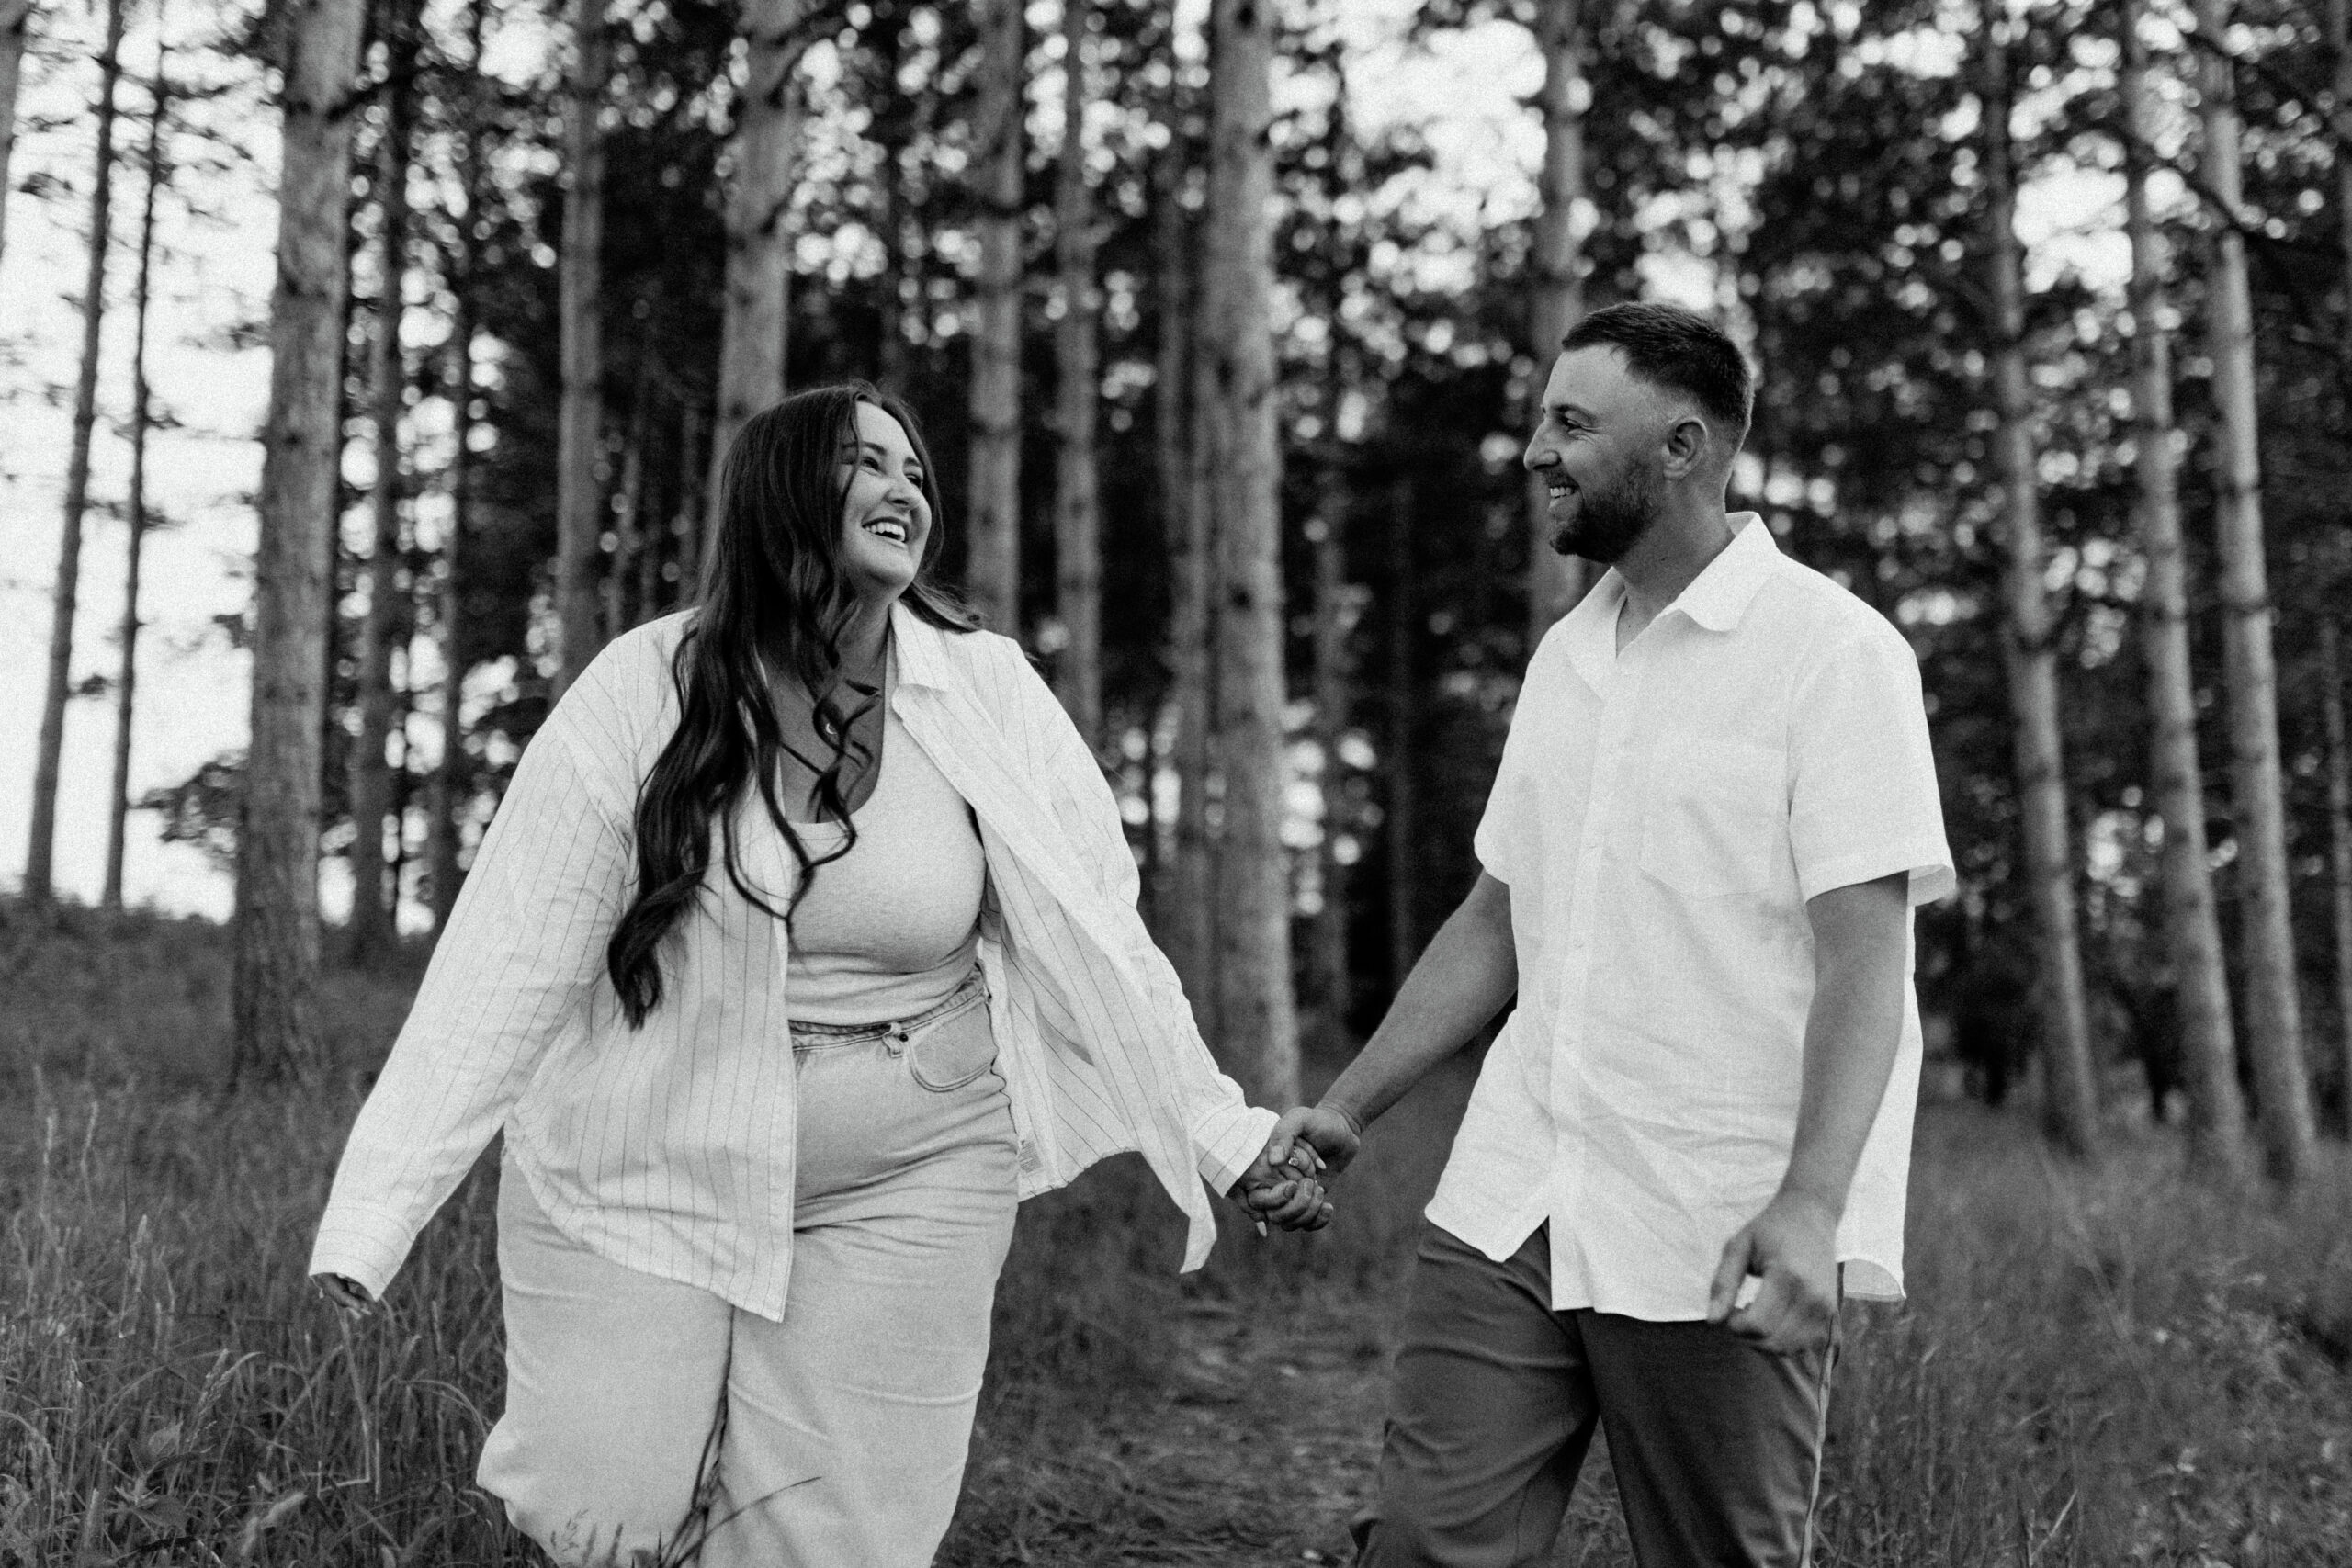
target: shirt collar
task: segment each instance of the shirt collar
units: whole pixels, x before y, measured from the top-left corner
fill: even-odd
[[[944,688],[953,684],[945,633],[910,609],[902,599],[891,608],[891,627],[897,663],[896,678],[899,685]]]
[[[1680,611],[1700,626],[1717,632],[1735,629],[1779,558],[1777,544],[1757,513],[1736,513],[1726,519],[1736,528],[1733,539],[1668,608]],[[1571,611],[1562,630],[1570,663],[1595,691],[1604,690],[1615,671],[1617,615],[1628,591],[1622,574],[1612,566]]]
[[[1777,544],[1757,513],[1732,513],[1727,520],[1736,530],[1732,540],[1683,591],[1669,609],[1679,609],[1702,627],[1719,632],[1735,629],[1778,560]]]

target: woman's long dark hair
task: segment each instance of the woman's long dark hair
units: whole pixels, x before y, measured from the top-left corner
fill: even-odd
[[[854,380],[799,391],[749,419],[729,446],[722,467],[718,525],[707,554],[694,616],[672,663],[682,714],[677,727],[641,786],[635,810],[637,890],[607,944],[607,969],[631,1027],[640,1026],[663,996],[658,949],[695,901],[709,869],[713,825],[718,826],[728,880],[754,908],[786,922],[820,865],[846,853],[856,837],[839,782],[854,722],[882,693],[842,680],[840,645],[858,609],[842,561],[842,525],[848,484],[838,476],[843,448],[857,446],[857,406],[871,403],[899,421],[919,462],[933,525],[906,602],[914,613],[947,630],[971,631],[973,620],[930,576],[944,539],[942,495],[916,421],[903,401]],[[786,819],[775,794],[780,763],[786,751],[769,691],[773,674],[798,681],[814,697],[816,730],[832,750],[825,763],[790,752],[817,773],[819,814],[848,829],[840,847],[814,858]],[[747,788],[753,787],[799,868],[796,888],[782,911],[745,880],[738,860],[734,818]],[[839,695],[845,685],[855,700],[845,711]]]

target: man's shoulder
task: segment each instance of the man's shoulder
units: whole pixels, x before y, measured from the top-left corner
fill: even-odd
[[[1909,654],[1909,643],[1887,616],[1836,578],[1783,555],[1778,558],[1758,598],[1762,627],[1786,639],[1791,651],[1800,656],[1823,652],[1863,642],[1889,651],[1898,648]]]

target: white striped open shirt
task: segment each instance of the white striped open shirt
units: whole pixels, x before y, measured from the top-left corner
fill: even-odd
[[[639,627],[610,644],[560,702],[520,761],[397,1042],[353,1128],[320,1226],[310,1270],[344,1274],[380,1295],[425,1224],[500,1128],[539,1203],[560,1230],[614,1263],[703,1288],[765,1318],[783,1317],[791,1252],[797,1125],[783,925],[750,905],[715,864],[701,898],[662,948],[664,998],[639,1030],[628,1029],[605,968],[606,942],[634,887],[633,818],[638,788],[678,720],[671,662],[687,618],[682,614]],[[893,612],[896,716],[975,811],[989,866],[980,955],[1021,1151],[1020,1195],[1053,1190],[1107,1155],[1137,1149],[1191,1221],[1182,1268],[1199,1267],[1216,1236],[1200,1175],[1221,1192],[1257,1157],[1273,1125],[1212,1062],[1173,972],[1136,914],[1136,872],[1112,792],[1074,727],[1014,642],[989,633],[944,633],[900,607]],[[737,829],[745,877],[779,907],[793,884],[792,858],[751,791]]]

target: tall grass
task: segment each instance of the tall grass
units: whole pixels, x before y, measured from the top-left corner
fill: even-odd
[[[383,1311],[352,1326],[316,1301],[300,1270],[357,1081],[300,1094],[225,1097],[205,1084],[219,1060],[221,947],[209,927],[28,928],[0,932],[0,1564],[503,1564],[530,1558],[470,1474],[501,1395],[492,1176],[480,1170],[426,1235]],[[1925,1118],[1915,1179],[1908,1305],[1848,1314],[1823,1500],[1824,1563],[2346,1565],[2352,1556],[2352,1173],[2338,1145],[2294,1202],[2191,1185],[2167,1135],[2127,1133],[2096,1170],[2054,1165],[2019,1126],[1961,1106]],[[1293,1562],[1334,1552],[1376,1441],[1384,1370],[1418,1219],[1461,1101],[1461,1074],[1385,1121],[1342,1191],[1342,1224],[1327,1235],[1226,1247],[1205,1279],[1174,1280],[1180,1222],[1130,1161],[1026,1207],[1003,1282],[970,1480],[943,1563]],[[413,978],[339,977],[322,1014],[356,1067],[382,1051]],[[1624,1562],[1601,1466],[1560,1562]]]

